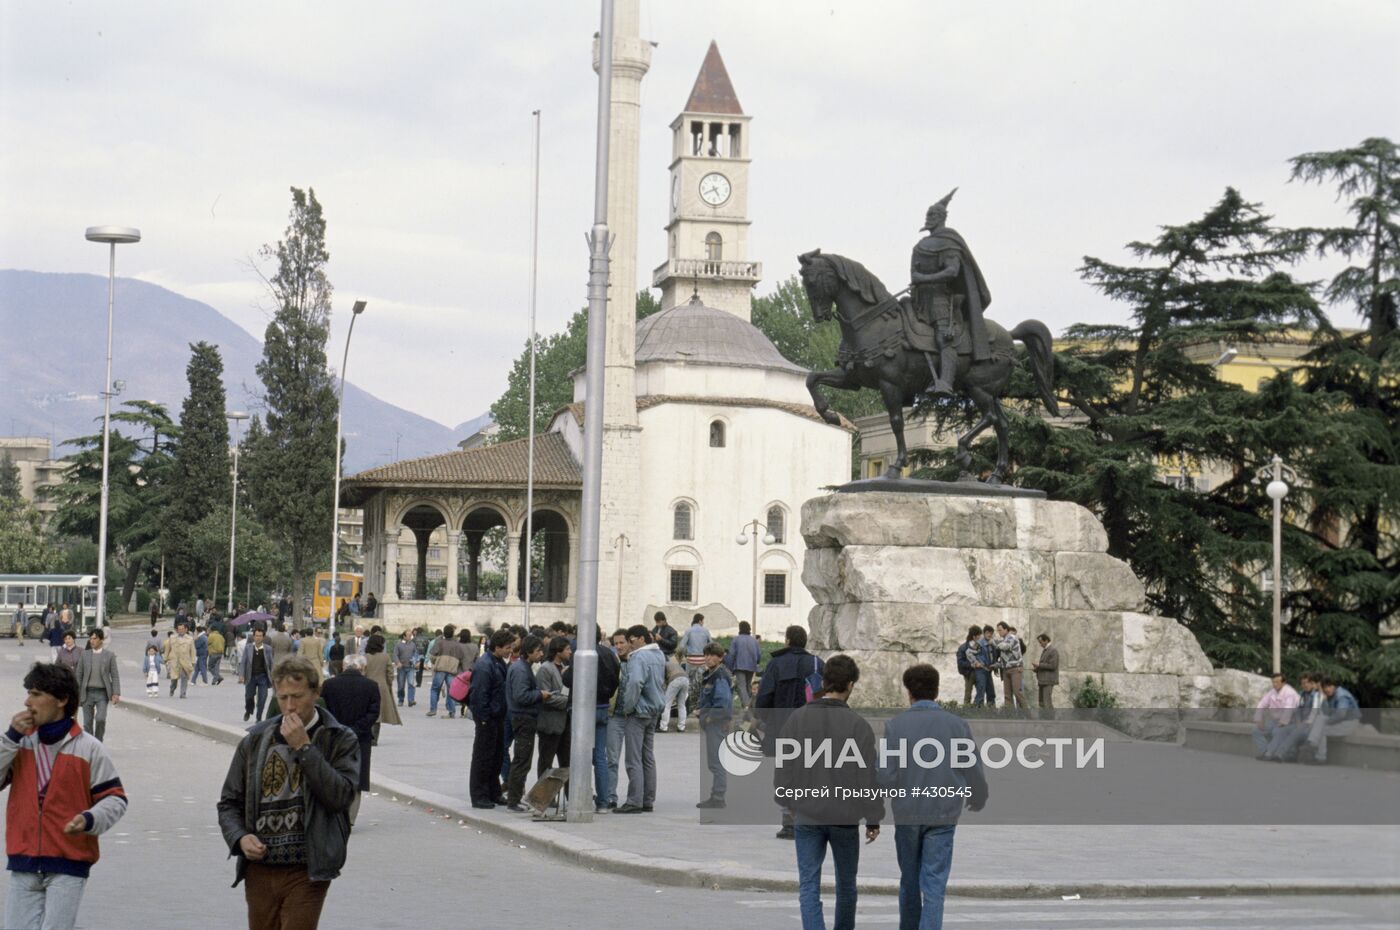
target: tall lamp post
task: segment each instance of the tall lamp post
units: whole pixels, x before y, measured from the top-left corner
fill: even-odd
[[[243,412],[230,412],[225,415],[234,425],[233,458],[233,485],[231,507],[230,551],[229,568],[229,579],[226,615],[231,617],[233,613],[235,569],[237,508],[240,440],[240,427],[241,421],[248,419],[248,414]]]
[[[330,568],[330,593],[328,611],[328,631],[334,630],[334,620],[337,608],[338,584],[339,501],[342,472],[342,457],[341,452],[343,421],[343,401],[350,343],[356,318],[365,310],[366,302],[362,300],[355,302],[352,307],[352,315],[346,338],[340,375],[340,387],[337,404],[337,428],[335,446],[335,471],[334,494],[332,505],[333,519],[333,535]]]
[[[1283,581],[1281,559],[1281,506],[1290,489],[1288,481],[1296,482],[1296,473],[1290,468],[1285,466],[1278,455],[1274,455],[1269,466],[1259,469],[1256,475],[1257,483],[1269,479],[1265,491],[1272,501],[1272,552],[1273,556],[1272,579],[1272,671],[1275,675],[1281,672],[1281,622]]]
[[[112,349],[115,259],[116,245],[140,242],[141,234],[137,228],[115,226],[95,226],[86,228],[85,238],[89,241],[109,244],[109,276],[106,351],[106,374],[102,393],[104,398],[103,439],[98,552],[98,598],[95,622],[97,628],[102,628],[105,619],[106,567],[109,491],[110,419],[111,398],[114,391],[112,376]]]
[[[753,567],[753,577],[751,619],[753,632],[756,636],[759,632],[758,615],[759,581],[759,557],[758,534],[760,529],[765,529],[765,535],[761,538],[764,545],[773,546],[776,542],[776,538],[770,533],[766,532],[766,523],[756,519],[747,522],[736,537],[737,544],[741,546],[748,544],[750,535],[753,537],[754,543],[752,563]]]

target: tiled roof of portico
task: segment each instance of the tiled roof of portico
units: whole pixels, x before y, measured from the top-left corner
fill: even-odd
[[[528,439],[519,439],[493,445],[396,462],[348,476],[342,481],[342,506],[359,506],[370,489],[389,487],[446,487],[454,486],[520,488],[526,487]],[[535,437],[534,482],[536,488],[581,489],[581,470],[569,450],[563,437],[555,433],[541,433]]]
[[[715,397],[692,395],[644,395],[637,398],[636,407],[639,412],[667,403],[688,404],[723,407],[755,407],[775,409],[816,422],[825,422],[812,405],[777,401],[763,398]],[[584,402],[576,402],[565,406],[560,412],[567,410],[580,427],[584,422]],[[841,428],[853,433],[859,432],[853,423],[838,413]]]

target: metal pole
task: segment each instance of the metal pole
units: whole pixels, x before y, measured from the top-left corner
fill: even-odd
[[[1281,568],[1281,497],[1273,497],[1273,583],[1272,650],[1272,671],[1275,675],[1281,672],[1281,607],[1283,582]],[[1275,454],[1272,461],[1272,480],[1277,481],[1281,480],[1281,458]]]
[[[106,373],[103,391],[104,409],[98,553],[98,599],[96,615],[96,628],[103,628],[105,616],[106,567],[109,491],[110,421],[110,409],[112,393],[112,350],[115,260],[115,241],[109,244],[109,285],[106,348]]]
[[[589,237],[590,253],[583,478],[580,530],[580,558],[576,603],[578,621],[571,701],[574,721],[581,723],[595,718],[597,683],[597,653],[596,649],[604,391],[605,338],[611,237],[607,225],[607,208],[613,44],[613,0],[601,0],[601,26],[599,36],[599,72],[596,142],[594,221]],[[592,779],[582,774],[569,780],[568,820],[578,822],[592,821],[594,808],[587,795]],[[573,771],[589,772],[594,744],[594,726],[578,725],[572,729],[571,758],[577,761]]]
[[[618,567],[618,577],[615,613],[620,622],[622,614],[621,606],[622,602],[623,584],[622,561],[625,548],[630,547],[630,541],[625,534],[619,534],[613,545],[617,551]]]
[[[758,520],[753,520],[750,527],[753,544],[752,568],[753,574],[751,618],[754,634],[757,635],[759,631],[758,618],[758,561],[759,553]]]
[[[237,496],[239,449],[239,440],[238,435],[241,418],[233,418],[235,432],[233,456],[233,485],[231,507],[230,557],[229,572],[229,587],[226,612],[231,615],[233,610],[235,575],[236,540]]]
[[[343,403],[349,347],[354,325],[359,314],[364,311],[365,301],[356,301],[352,308],[351,322],[347,332],[340,375],[340,390],[338,399],[336,424],[334,497],[332,502],[333,524],[332,556],[330,569],[330,592],[327,623],[328,636],[334,628],[334,619],[337,607],[336,602],[338,591],[338,525],[340,490],[342,471],[342,456],[341,452],[343,419]]]
[[[533,135],[533,178],[530,277],[528,316],[529,340],[528,432],[527,447],[527,484],[523,611],[522,624],[526,629],[530,628],[531,589],[533,533],[533,509],[536,383],[536,313],[540,139],[540,111],[535,109]]]

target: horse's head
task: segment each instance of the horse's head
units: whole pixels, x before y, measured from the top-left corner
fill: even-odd
[[[837,278],[829,263],[822,257],[820,248],[797,256],[800,264],[799,274],[806,292],[813,317],[818,323],[831,319],[837,287]]]

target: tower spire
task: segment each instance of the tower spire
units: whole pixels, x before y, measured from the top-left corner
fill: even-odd
[[[712,40],[685,107],[685,112],[737,115],[744,114],[715,41]]]

